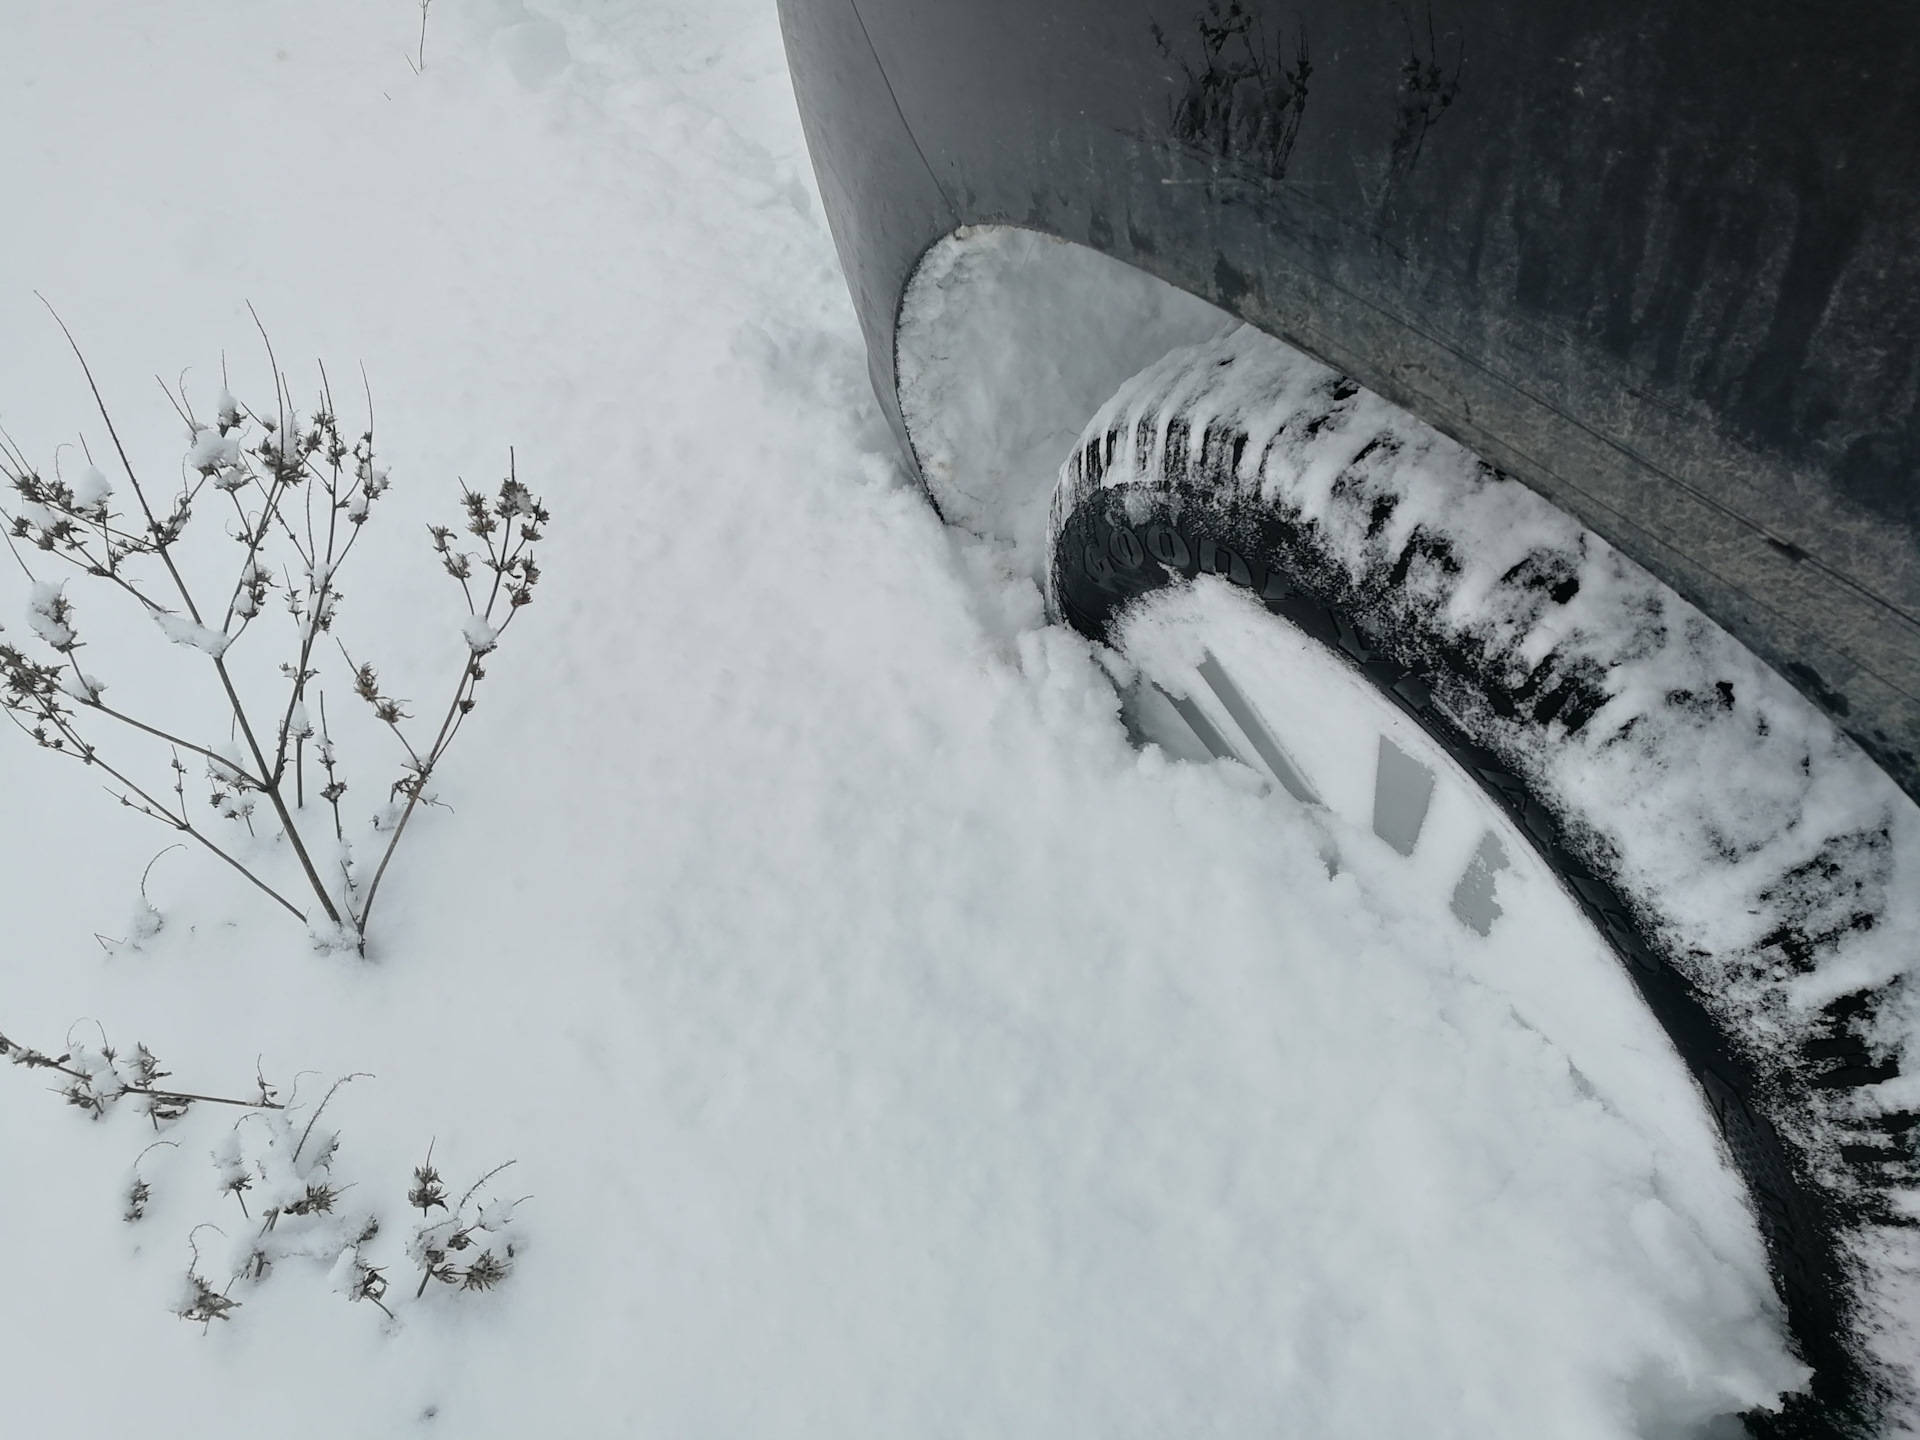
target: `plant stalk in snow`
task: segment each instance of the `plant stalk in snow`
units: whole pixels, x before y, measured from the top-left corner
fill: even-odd
[[[0,709],[38,744],[101,769],[121,803],[173,828],[223,861],[329,942],[363,951],[372,909],[392,857],[440,762],[472,709],[488,655],[541,578],[534,552],[549,515],[511,469],[493,497],[464,488],[465,530],[481,542],[477,555],[457,549],[451,527],[431,527],[433,549],[465,598],[464,661],[449,705],[429,744],[416,745],[406,732],[404,704],[382,693],[373,665],[348,658],[349,682],[405,750],[402,771],[373,825],[382,847],[371,881],[359,883],[339,802],[347,787],[320,688],[322,635],[331,633],[341,594],[337,580],[389,478],[376,464],[372,422],[353,440],[342,429],[323,367],[318,407],[300,417],[268,344],[275,404],[258,415],[223,390],[211,425],[196,420],[182,395],[174,400],[190,443],[178,491],[165,506],[132,464],[87,362],[68,334],[138,513],[130,518],[113,508],[114,485],[89,460],[76,477],[44,477],[9,440],[0,444],[0,473],[14,493],[0,508],[10,549],[30,584],[28,624],[53,656],[43,660],[0,640]],[[27,561],[34,551],[108,585],[149,616],[169,641],[204,652],[211,665],[228,745],[200,741],[105,701],[106,684],[81,669],[75,611],[62,585],[41,580]],[[184,755],[205,763],[215,815],[254,832],[256,800],[263,797],[318,913],[303,908],[260,865],[191,813]],[[269,707],[249,702],[231,663],[233,649],[255,626],[277,588],[293,622],[291,658],[278,666],[285,690]],[[207,607],[191,582],[185,538],[207,505],[230,512],[226,534],[243,552],[222,604]],[[167,747],[171,778],[164,786],[143,779],[81,726],[87,714]],[[305,766],[309,740],[327,783],[316,793],[329,809],[317,833],[309,813]],[[314,845],[328,827],[340,859],[328,864]]]

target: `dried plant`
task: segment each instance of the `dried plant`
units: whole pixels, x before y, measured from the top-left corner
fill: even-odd
[[[427,28],[428,16],[431,0],[418,0],[420,20],[416,56],[412,57],[403,56],[417,76],[423,74],[425,65],[424,50]]]
[[[58,1091],[68,1102],[97,1120],[122,1100],[130,1101],[135,1112],[145,1115],[155,1127],[183,1116],[192,1104],[205,1103],[261,1110],[282,1109],[263,1082],[259,1097],[248,1099],[172,1090],[157,1083],[170,1076],[145,1044],[136,1042],[130,1052],[117,1051],[102,1031],[98,1048],[74,1041],[70,1030],[66,1050],[56,1057],[19,1044],[0,1032],[0,1058],[31,1069],[46,1069],[68,1078]]]
[[[177,1142],[170,1140],[157,1140],[148,1146],[136,1157],[125,1185],[125,1207],[121,1218],[128,1224],[135,1224],[144,1220],[148,1203],[152,1197],[152,1188],[140,1169],[143,1161],[156,1149],[178,1149]]]
[[[201,1258],[198,1245],[198,1234],[201,1229],[210,1229],[222,1234],[215,1225],[198,1226],[188,1239],[193,1256],[185,1276],[185,1294],[176,1313],[183,1319],[200,1322],[207,1329],[214,1320],[227,1320],[240,1303],[228,1297],[224,1290],[216,1291],[199,1270]]]
[[[236,1286],[264,1281],[283,1261],[298,1260],[325,1267],[331,1288],[352,1302],[369,1301],[392,1320],[386,1273],[393,1260],[375,1263],[384,1228],[377,1212],[351,1209],[348,1192],[357,1188],[334,1175],[342,1135],[324,1122],[340,1089],[365,1075],[349,1074],[334,1081],[316,1103],[302,1104],[296,1091],[284,1102],[262,1075],[251,1098],[169,1090],[156,1083],[168,1077],[145,1045],[119,1052],[102,1035],[97,1048],[70,1041],[57,1057],[0,1036],[0,1055],[18,1066],[54,1072],[69,1082],[56,1092],[97,1121],[125,1103],[159,1127],[185,1118],[192,1107],[214,1103],[248,1112],[220,1136],[211,1153],[216,1195],[233,1200],[248,1227],[236,1237],[211,1222],[196,1226],[188,1236],[191,1257],[177,1314],[205,1325],[228,1319],[241,1302],[231,1295]],[[434,1279],[465,1292],[490,1290],[508,1277],[516,1257],[515,1209],[521,1202],[493,1198],[486,1189],[511,1161],[486,1173],[454,1203],[433,1164],[431,1144],[425,1164],[415,1169],[405,1200],[421,1217],[400,1252],[422,1269],[418,1299]],[[122,1218],[131,1225],[145,1222],[155,1188],[142,1167],[156,1151],[182,1149],[174,1138],[150,1143],[136,1158],[125,1182]],[[226,1240],[225,1281],[216,1288],[219,1257],[203,1253],[200,1235],[208,1230]]]
[[[483,1174],[455,1204],[447,1204],[445,1185],[433,1164],[430,1144],[426,1161],[414,1170],[413,1185],[407,1195],[408,1204],[422,1213],[407,1251],[422,1274],[414,1298],[420,1298],[435,1280],[466,1291],[488,1291],[503,1281],[512,1270],[517,1249],[511,1229],[516,1208],[526,1197],[511,1201],[480,1198],[491,1181],[515,1162],[508,1161]],[[447,1212],[438,1222],[431,1219],[431,1212],[437,1209]]]
[[[448,704],[429,734],[414,727],[405,701],[386,693],[371,661],[354,659],[332,634],[343,593],[338,580],[390,478],[377,461],[370,394],[364,428],[344,429],[323,367],[316,406],[302,416],[272,355],[273,405],[257,413],[222,388],[210,423],[197,420],[184,392],[170,396],[187,430],[188,446],[177,486],[143,479],[128,455],[84,357],[68,333],[135,510],[118,508],[116,485],[87,457],[71,476],[34,467],[10,438],[0,439],[0,475],[13,493],[0,507],[8,545],[28,583],[28,649],[0,637],[0,709],[36,744],[104,773],[119,803],[160,822],[212,853],[306,925],[321,945],[365,951],[367,927],[391,859],[451,744],[474,707],[485,658],[532,596],[541,576],[534,552],[549,513],[517,476],[515,465],[492,494],[463,488],[461,526],[430,526],[431,547],[462,596],[461,664]],[[41,576],[35,563],[76,571],[153,621],[164,640],[201,652],[226,737],[191,737],[108,699],[109,684],[82,667],[80,618],[63,582]],[[368,874],[355,859],[352,831],[341,805],[349,784],[329,721],[321,677],[337,649],[344,683],[400,745],[401,764],[370,824],[376,860]],[[241,642],[268,633],[271,609],[283,610],[277,679],[253,684],[236,666]],[[212,591],[204,580],[208,512],[225,518],[224,534],[240,552]],[[262,825],[285,842],[290,868],[267,846],[237,843],[239,829],[257,840]],[[152,751],[147,766],[102,743],[103,730]],[[201,771],[210,822],[187,797]]]
[[[354,1074],[337,1079],[301,1124],[293,1108],[284,1107],[273,1116],[247,1117],[233,1127],[212,1156],[223,1193],[232,1194],[246,1220],[256,1220],[245,1197],[252,1192],[258,1208],[256,1229],[236,1254],[235,1277],[259,1281],[277,1262],[295,1255],[334,1262],[345,1249],[356,1249],[378,1233],[378,1220],[373,1216],[347,1217],[341,1205],[346,1187],[336,1182],[331,1170],[341,1142],[337,1131],[316,1130],[338,1090],[362,1075]]]
[[[384,1302],[388,1287],[383,1267],[371,1265],[363,1255],[363,1246],[379,1234],[377,1222],[370,1222],[354,1245],[340,1255],[332,1275],[334,1288],[351,1302],[370,1301],[392,1321],[396,1313]]]

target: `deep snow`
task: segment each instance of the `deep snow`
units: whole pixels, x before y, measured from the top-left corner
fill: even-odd
[[[8,917],[0,1031],[51,1049],[81,1015],[151,1045],[189,1088],[373,1072],[334,1100],[342,1177],[398,1231],[407,1172],[428,1146],[456,1185],[511,1157],[526,1237],[517,1272],[492,1295],[437,1294],[392,1324],[328,1291],[325,1262],[286,1261],[209,1332],[171,1316],[195,1223],[240,1227],[209,1160],[227,1122],[197,1111],[143,1167],[155,1195],[139,1226],[120,1221],[126,1167],[149,1138],[130,1113],[91,1126],[26,1070],[0,1069],[0,1230],[9,1240],[3,1403],[10,1427],[63,1433],[764,1435],[1276,1433],[1305,1436],[1672,1436],[1793,1382],[1751,1228],[1678,1209],[1644,1140],[1462,964],[1456,937],[1319,866],[1314,833],[1228,767],[1178,765],[1128,748],[1107,679],[994,549],[944,529],[903,475],[877,411],[803,151],[770,4],[435,4],[423,77],[408,68],[418,12],[403,3],[72,3],[14,16],[0,60],[0,161],[13,211],[0,252],[0,423],[36,461],[97,426],[39,289],[83,344],[132,449],[166,467],[186,448],[154,372],[214,403],[223,352],[237,391],[257,365],[251,300],[299,388],[307,356],[367,369],[395,482],[342,601],[341,629],[402,694],[437,686],[467,644],[420,528],[454,508],[456,476],[495,481],[507,450],[554,511],[541,598],[492,658],[490,687],[395,875],[370,962],[325,955],[204,856],[169,854],[148,884],[166,926],[139,951],[105,955],[92,934],[126,935],[143,866],[170,838],[25,742],[0,746],[0,892]],[[153,632],[103,680],[189,713],[207,661]],[[14,576],[0,621],[19,634],[28,596]]]

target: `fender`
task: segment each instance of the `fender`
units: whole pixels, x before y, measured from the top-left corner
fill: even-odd
[[[1861,0],[1844,18],[1788,0],[1431,0],[1322,0],[780,0],[792,75],[823,198],[868,346],[874,391],[911,457],[893,366],[900,300],[926,248],[964,225],[1021,225],[1100,251],[1202,298],[1332,365],[1451,435],[1569,511],[1713,617],[1829,713],[1910,795],[1920,799],[1920,9],[1899,0]]]

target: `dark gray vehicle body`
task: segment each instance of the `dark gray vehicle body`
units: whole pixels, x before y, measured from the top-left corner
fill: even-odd
[[[903,290],[927,246],[965,224],[1013,223],[1093,247],[1189,291],[1302,348],[1426,419],[1570,511],[1719,621],[1829,712],[1909,793],[1920,788],[1920,5],[1869,0],[1839,10],[1783,0],[1437,0],[1429,7],[1392,0],[780,0],[794,82],[831,223],[867,338],[874,388],[898,427],[894,338]]]

